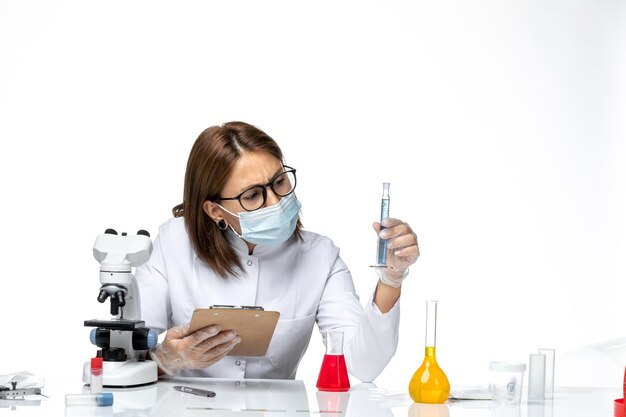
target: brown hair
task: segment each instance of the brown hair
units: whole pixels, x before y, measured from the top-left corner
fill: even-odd
[[[203,209],[203,203],[207,200],[213,200],[218,198],[222,189],[229,177],[236,161],[246,152],[258,151],[269,153],[283,163],[283,155],[277,143],[260,129],[243,122],[231,122],[218,126],[212,126],[203,131],[196,140],[191,150],[187,164],[184,183],[183,203],[175,206],[172,210],[174,217],[184,217],[186,229],[198,257],[208,264],[219,275],[225,278],[229,275],[238,276],[236,268],[242,269],[241,262],[236,253],[227,240],[225,234],[206,213]],[[297,238],[301,238],[300,232],[302,225],[299,219],[294,234]]]

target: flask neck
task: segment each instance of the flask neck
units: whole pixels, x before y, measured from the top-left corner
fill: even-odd
[[[436,356],[436,348],[433,346],[428,346],[426,347],[425,348],[425,355],[423,361],[423,362],[427,367],[437,365],[438,367]]]
[[[431,358],[435,358],[436,356],[436,347],[432,346],[426,346],[425,349],[425,357]]]
[[[327,331],[325,333],[326,355],[343,355],[343,332],[337,331]]]
[[[427,348],[432,347],[434,353],[434,348],[436,345],[436,336],[437,314],[437,301],[426,301],[426,324],[425,345]]]

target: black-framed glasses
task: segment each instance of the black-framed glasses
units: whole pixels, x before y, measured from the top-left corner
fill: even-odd
[[[228,198],[219,197],[214,201],[229,200],[238,200],[242,208],[247,211],[254,211],[262,208],[265,204],[267,197],[267,188],[271,188],[275,195],[279,197],[284,197],[292,193],[295,189],[297,181],[296,178],[296,169],[285,165],[285,171],[276,175],[270,182],[265,185],[256,185],[244,191],[237,196]]]

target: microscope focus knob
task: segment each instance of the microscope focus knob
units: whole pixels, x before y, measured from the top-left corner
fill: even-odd
[[[118,235],[117,231],[115,229],[109,228],[107,229],[106,229],[104,233],[107,234],[109,234]]]
[[[157,332],[151,329],[148,335],[148,345],[150,349],[152,349],[156,347],[158,343],[158,336]]]
[[[91,330],[90,335],[90,341],[93,345],[97,345],[96,338],[96,334],[97,328],[96,330],[95,328]]]
[[[125,349],[117,347],[110,347],[102,350],[103,361],[116,362],[122,362],[127,360],[127,355]]]
[[[110,330],[102,328],[93,328],[90,333],[90,342],[94,345],[101,348],[110,348]]]
[[[151,329],[145,328],[138,328],[133,331],[132,339],[132,343],[133,349],[138,350],[147,350],[156,347],[158,340],[158,336],[157,332]]]
[[[137,230],[137,235],[141,235],[145,236],[150,237],[150,235],[148,231],[142,229],[138,231]]]

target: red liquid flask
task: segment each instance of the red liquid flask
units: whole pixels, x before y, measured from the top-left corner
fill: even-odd
[[[343,354],[343,332],[333,331],[325,332],[326,353],[323,360],[316,387],[322,391],[331,391],[336,392],[347,391],[350,387],[345,358]]]

